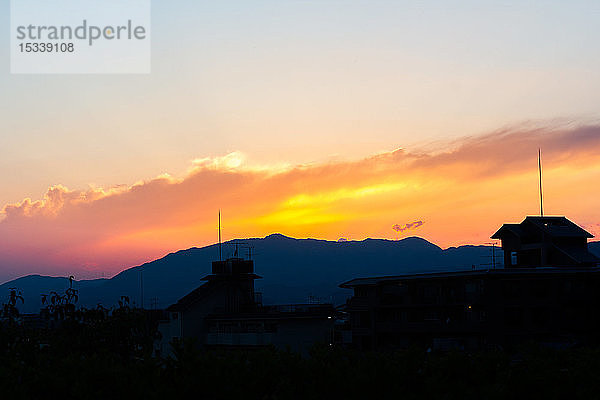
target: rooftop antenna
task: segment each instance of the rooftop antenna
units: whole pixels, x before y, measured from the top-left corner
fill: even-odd
[[[491,259],[491,263],[481,264],[487,266],[491,265],[492,269],[496,269],[497,262],[496,261],[496,252],[498,243],[496,242],[488,242],[483,244],[488,245],[490,245],[491,255]],[[486,258],[490,257],[490,256],[480,256],[482,257],[486,257]]]
[[[544,216],[543,207],[543,196],[542,175],[542,169],[541,152],[541,148],[539,148],[538,151],[538,162],[539,182],[539,187],[540,207],[540,214],[542,218]]]
[[[222,261],[222,255],[221,236],[221,211],[219,208],[218,221],[218,232],[219,250],[219,261]]]

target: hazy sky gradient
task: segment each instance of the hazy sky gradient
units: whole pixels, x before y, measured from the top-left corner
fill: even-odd
[[[279,232],[296,237],[360,240],[370,236],[397,239],[413,235],[422,236],[444,247],[491,242],[489,238],[503,222],[519,222],[525,215],[538,214],[537,147],[544,147],[546,214],[564,214],[593,233],[600,234],[600,211],[597,206],[600,176],[600,126],[568,126],[560,128],[515,128],[455,142],[453,149],[435,153],[415,153],[404,150],[383,153],[353,162],[340,161],[281,169],[256,168],[245,163],[242,154],[234,153],[222,158],[197,160],[184,179],[161,177],[128,186],[80,191],[58,186],[51,188],[41,201],[25,200],[0,210],[4,219],[0,224],[0,260],[4,276],[15,276],[27,272],[67,274],[76,270],[78,277],[91,277],[118,272],[125,266],[138,264],[182,248],[214,243],[217,236],[217,209],[223,208],[224,240]],[[423,220],[423,225],[399,233],[392,227],[405,224]]]
[[[309,165],[315,168],[347,162],[353,164],[377,154],[403,148],[416,155],[425,150],[448,151],[472,136],[478,137],[506,127],[562,126],[570,120],[595,126],[600,116],[600,53],[598,49],[600,1],[520,1],[516,2],[446,1],[415,2],[401,1],[176,1],[153,1],[152,48],[152,75],[9,75],[8,34],[0,35],[0,52],[6,56],[0,66],[0,205],[20,203],[24,198],[42,199],[49,187],[63,185],[72,191],[89,193],[90,187],[105,189],[151,179],[166,172],[179,179],[187,177],[193,160],[222,157],[236,151],[244,153],[246,166],[260,166],[271,172],[286,166]],[[214,221],[196,216],[182,240],[156,247],[150,240],[133,260],[80,261],[111,266],[144,258],[143,250],[150,254],[209,241],[208,226]],[[265,233],[268,226],[301,236],[317,235],[330,238],[347,234],[343,224],[320,229],[295,226],[293,218],[286,224],[241,224],[234,232],[251,237]],[[394,237],[381,216],[355,215],[346,223],[354,238],[375,235]],[[427,238],[446,244],[483,239],[468,229],[435,230],[433,218],[420,228]],[[398,211],[388,223],[408,223],[423,216]],[[0,25],[9,26],[8,0],[0,0]],[[249,219],[278,212],[274,209],[254,210]],[[554,168],[579,172],[563,158]],[[384,181],[375,180],[375,190],[395,190]],[[516,212],[501,217],[524,215],[526,207],[518,203]],[[202,206],[211,217],[219,201]],[[309,188],[295,188],[281,198],[306,192]],[[388,209],[396,207],[396,198],[390,193]],[[69,250],[56,247],[52,251],[70,256]],[[199,224],[206,229],[192,241]],[[524,186],[532,176],[518,175]],[[513,182],[492,180],[494,187]],[[208,192],[219,187],[204,186]],[[48,255],[39,249],[39,258]]]

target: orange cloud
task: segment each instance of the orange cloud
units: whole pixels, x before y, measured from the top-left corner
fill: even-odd
[[[360,160],[272,168],[248,166],[243,154],[236,152],[220,158],[195,160],[188,175],[177,179],[166,175],[132,185],[105,189],[71,190],[59,185],[50,188],[43,199],[6,205],[0,210],[0,267],[6,277],[32,273],[69,273],[80,270],[79,277],[99,270],[109,274],[178,249],[215,242],[217,209],[223,209],[223,238],[259,236],[277,232],[299,237],[314,237],[336,240],[343,231],[345,238],[389,237],[389,219],[406,220],[417,214],[429,222],[418,229],[422,236],[442,246],[487,242],[490,234],[503,222],[518,222],[524,215],[537,213],[537,148],[543,149],[546,207],[549,213],[565,214],[578,223],[596,226],[600,220],[597,200],[600,190],[594,183],[600,181],[600,126],[581,126],[560,128],[508,129],[447,144],[447,150],[427,152],[400,150],[379,154]]]

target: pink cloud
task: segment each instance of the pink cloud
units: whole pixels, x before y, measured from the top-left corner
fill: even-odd
[[[473,227],[443,220],[455,216],[457,221],[484,207],[490,207],[490,212],[480,211],[484,218],[495,218],[492,223],[501,223],[500,215],[514,215],[510,203],[522,201],[523,191],[516,192],[512,177],[535,173],[537,148],[542,147],[545,168],[551,170],[566,166],[588,171],[594,178],[600,163],[600,125],[562,128],[508,129],[448,144],[450,150],[427,153],[401,150],[375,155],[361,160],[297,166],[285,169],[249,168],[240,153],[211,160],[203,159],[196,162],[188,175],[179,179],[163,176],[133,185],[102,189],[71,190],[59,185],[51,187],[43,198],[5,205],[0,212],[0,276],[10,277],[31,273],[70,273],[74,270],[99,270],[113,272],[181,248],[212,243],[216,235],[216,211],[224,209],[224,233],[230,236],[255,236],[276,231],[337,240],[340,230],[354,237],[387,234],[389,215],[421,215],[429,221],[424,227],[421,220],[392,228],[399,232],[416,228],[433,240],[451,242],[451,237],[478,238],[483,234],[472,234]],[[597,185],[582,187],[576,176],[560,176],[563,181],[581,194],[578,200],[600,195]],[[589,206],[567,201],[563,203],[587,211]],[[473,225],[483,225],[482,221],[468,218]]]

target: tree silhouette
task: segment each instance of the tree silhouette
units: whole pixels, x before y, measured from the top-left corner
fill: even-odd
[[[119,301],[118,299],[119,310],[120,309],[129,309],[129,303],[130,301],[129,296],[121,296]]]
[[[66,289],[64,294],[61,294],[55,291],[51,291],[50,294],[41,294],[42,305],[48,304],[42,311],[42,313],[58,320],[63,320],[67,318],[72,318],[76,316],[76,309],[75,305],[78,301],[79,297],[79,291],[73,288],[74,275],[69,276],[69,288]],[[48,298],[51,300],[48,302]]]
[[[2,311],[2,318],[6,319],[11,323],[15,321],[19,316],[19,312],[17,306],[18,300],[24,305],[24,299],[21,291],[16,288],[10,288],[9,291],[8,303],[3,304]]]

